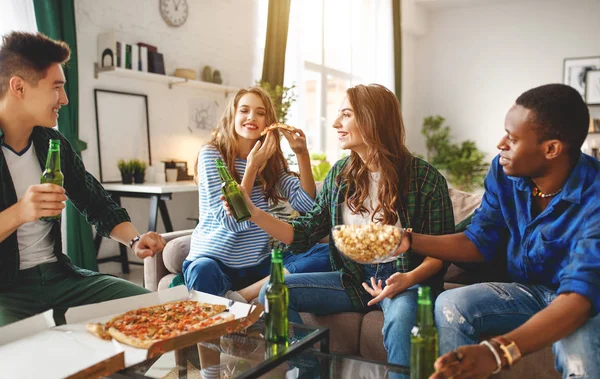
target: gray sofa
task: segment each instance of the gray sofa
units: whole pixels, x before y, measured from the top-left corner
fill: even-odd
[[[331,332],[331,351],[346,355],[357,356],[377,361],[386,361],[387,355],[382,338],[383,316],[382,311],[372,311],[365,314],[352,312],[321,316],[305,313],[301,315],[305,323],[327,326]],[[172,280],[181,270],[182,263],[189,251],[189,247],[192,229],[178,232],[168,233],[163,235],[168,242],[163,252],[158,254],[153,258],[145,258],[144,263],[144,279],[145,287],[154,292],[168,287]],[[522,378],[560,378],[554,367],[554,361],[551,346],[526,357],[514,367],[495,376],[495,378],[511,379]],[[476,282],[500,280],[498,271],[476,272],[466,271],[451,264],[445,277],[445,288],[449,289]],[[480,203],[481,195],[473,194],[451,189],[450,192],[456,224],[469,216]]]

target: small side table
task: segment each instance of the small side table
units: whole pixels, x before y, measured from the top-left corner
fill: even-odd
[[[140,198],[145,198],[150,199],[148,230],[156,232],[157,228],[157,219],[159,210],[166,232],[172,232],[173,228],[167,207],[165,201],[172,199],[173,193],[197,192],[198,188],[194,181],[179,181],[160,184],[147,183],[141,184],[133,184],[107,183],[103,184],[104,189],[108,192],[116,203],[121,205],[121,197]],[[130,273],[129,264],[142,264],[138,262],[129,262],[127,255],[127,247],[121,244],[119,246],[120,251],[119,255],[96,259],[98,263],[102,263],[112,261],[121,262],[122,268],[122,273]],[[97,254],[98,254],[102,240],[102,236],[97,235],[94,241]]]

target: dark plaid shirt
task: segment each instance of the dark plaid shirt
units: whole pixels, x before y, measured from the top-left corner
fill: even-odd
[[[340,272],[343,284],[356,309],[367,308],[366,301],[372,297],[362,288],[363,276],[363,266],[348,259],[337,251],[330,234],[332,227],[343,223],[341,209],[349,183],[336,184],[336,178],[343,170],[351,157],[347,157],[337,162],[331,170],[324,182],[324,187],[317,197],[314,208],[306,215],[291,222],[294,229],[294,241],[288,248],[295,252],[303,252],[329,234],[330,238],[330,257],[333,268]],[[434,235],[454,233],[454,220],[452,206],[445,178],[428,163],[418,158],[412,159],[409,188],[406,203],[400,205],[398,212],[402,226],[406,228],[413,228],[413,232]],[[409,251],[398,258],[397,266],[398,272],[408,272],[420,265],[424,258]],[[433,291],[441,291],[445,268],[423,283],[432,287]]]
[[[90,174],[86,171],[82,161],[62,134],[56,130],[48,128],[36,127],[32,130],[31,138],[41,169],[44,169],[49,146],[49,139],[57,139],[61,141],[61,170],[64,176],[64,186],[67,196],[72,203],[86,218],[89,223],[95,225],[99,234],[107,238],[113,228],[120,223],[131,220],[126,211],[115,203],[99,182]],[[13,284],[19,271],[20,259],[18,247],[17,233],[16,231],[0,243],[0,290],[8,288]],[[0,213],[17,202],[17,197],[10,172],[3,153],[0,148]],[[72,266],[69,260],[62,252],[60,224],[55,222],[52,232],[55,241],[54,252],[60,262],[62,262],[75,271],[85,274],[92,273]],[[4,135],[0,134],[0,144],[4,144]],[[11,173],[15,175],[19,173]]]

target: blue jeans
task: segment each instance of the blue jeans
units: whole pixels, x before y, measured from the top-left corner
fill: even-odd
[[[417,286],[413,286],[404,292],[397,295],[392,299],[385,299],[374,307],[357,310],[353,305],[344,288],[340,272],[325,272],[321,273],[311,273],[286,275],[285,280],[289,290],[290,300],[288,317],[291,322],[302,323],[299,312],[306,312],[318,315],[325,315],[344,312],[365,312],[379,308],[384,312],[384,324],[382,332],[384,337],[384,344],[388,353],[388,362],[408,366],[410,361],[410,331],[416,322]],[[384,281],[396,271],[396,266],[393,262],[385,264],[363,266],[364,275],[365,279],[370,281],[370,277]],[[260,290],[259,301],[264,305],[266,285]]]
[[[231,268],[219,261],[209,257],[200,257],[192,261],[185,260],[182,269],[184,281],[189,290],[195,290],[220,296],[224,295],[228,290],[238,290],[246,287],[270,275],[270,259],[265,259],[256,266],[241,268]],[[294,254],[288,251],[283,253],[284,266],[290,273],[331,271],[328,244],[317,244],[303,254]]]
[[[526,322],[529,318],[549,305],[556,297],[555,290],[539,285],[526,285],[515,283],[481,283],[446,291],[440,295],[435,304],[435,318],[439,333],[439,344],[440,354],[446,353],[462,345],[475,344],[481,334],[496,335],[509,332]],[[558,372],[562,373],[563,378],[600,378],[600,365],[597,360],[600,355],[600,316],[596,315],[570,335],[553,344],[553,350],[555,357],[555,366]]]

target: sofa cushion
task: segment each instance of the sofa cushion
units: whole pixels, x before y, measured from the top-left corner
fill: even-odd
[[[455,222],[455,225],[459,223],[473,213],[475,209],[477,209],[481,203],[482,199],[482,194],[477,194],[466,192],[451,188],[449,188],[449,195],[452,203]]]
[[[372,311],[364,315],[362,322],[360,334],[360,355],[365,358],[376,361],[383,362],[387,362],[387,352],[384,346],[383,337],[383,329],[384,317],[382,311]]]
[[[168,289],[172,281],[177,275],[171,273],[164,276],[164,277],[160,279],[157,290],[159,291],[163,290]]]
[[[325,326],[330,329],[330,352],[345,355],[359,355],[359,339],[363,317],[363,313],[349,312],[336,314],[326,315],[316,315],[308,313],[300,313],[301,318],[305,324]]]
[[[163,258],[164,264],[168,271],[176,274],[182,272],[182,266],[183,262],[189,253],[190,249],[191,235],[187,235],[185,236],[179,237],[172,240],[167,243],[163,251]]]

